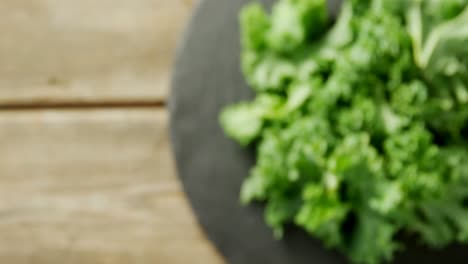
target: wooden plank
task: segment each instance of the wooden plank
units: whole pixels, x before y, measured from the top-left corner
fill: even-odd
[[[168,141],[167,126],[167,115],[165,111],[145,108],[133,109],[103,109],[19,111],[0,112],[0,263],[18,264],[23,263],[46,264],[102,264],[160,263],[165,264],[220,264],[221,260],[199,230],[176,179]]]
[[[165,100],[168,90],[171,64],[177,40],[191,10],[191,0],[16,0],[14,1],[0,1],[0,31],[2,35],[0,43],[0,105],[83,103],[118,102],[151,102]]]

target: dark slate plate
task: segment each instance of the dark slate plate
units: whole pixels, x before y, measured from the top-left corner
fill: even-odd
[[[276,241],[273,237],[270,229],[264,224],[261,206],[240,207],[238,197],[241,183],[254,163],[253,151],[242,148],[224,136],[218,122],[219,110],[228,104],[252,97],[252,93],[244,81],[239,68],[239,32],[237,19],[239,10],[248,0],[205,0],[199,4],[179,49],[174,71],[170,104],[171,116],[171,134],[180,178],[200,223],[210,238],[229,263],[236,264],[308,264],[312,263],[329,264],[346,263],[346,259],[336,252],[324,249],[320,242],[294,228],[289,229],[283,241]],[[468,250],[459,246],[440,252],[434,251],[421,247],[413,247],[398,257],[395,263],[468,263]],[[262,2],[270,6],[273,0],[262,0]]]

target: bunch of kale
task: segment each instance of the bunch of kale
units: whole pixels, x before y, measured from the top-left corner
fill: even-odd
[[[282,237],[284,224],[294,223],[320,239],[329,247],[336,248],[348,255],[353,262],[374,264],[391,258],[403,246],[396,238],[397,233],[404,232],[417,235],[424,244],[439,248],[454,242],[468,242],[468,143],[468,0],[346,0],[336,24],[330,27],[326,0],[278,0],[269,16],[259,3],[250,4],[241,12],[242,40],[242,69],[249,84],[256,92],[256,98],[250,102],[243,102],[227,107],[221,115],[221,123],[228,135],[243,145],[254,144],[257,148],[257,163],[244,183],[241,193],[241,202],[262,201],[266,203],[265,218],[278,237]]]

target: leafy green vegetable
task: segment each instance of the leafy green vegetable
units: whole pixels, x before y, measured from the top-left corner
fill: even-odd
[[[228,106],[219,117],[225,132],[242,145],[254,144],[257,148],[257,163],[244,183],[241,192],[242,204],[260,200],[266,203],[265,218],[277,237],[282,238],[285,224],[294,223],[322,240],[326,246],[340,250],[355,263],[373,264],[391,260],[396,252],[405,248],[395,234],[405,232],[418,236],[422,243],[439,248],[455,242],[468,242],[468,91],[468,0],[346,0],[335,24],[331,28],[325,0],[279,0],[269,16],[259,3],[253,3],[245,7],[241,13],[242,41],[242,69],[247,81],[257,94],[253,101]]]

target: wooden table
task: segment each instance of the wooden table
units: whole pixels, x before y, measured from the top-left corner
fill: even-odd
[[[0,263],[91,264],[149,263],[166,264],[218,264],[223,262],[200,231],[177,180],[168,138],[168,114],[165,106],[167,98],[172,58],[176,42],[192,8],[191,0],[0,0],[0,167]]]

